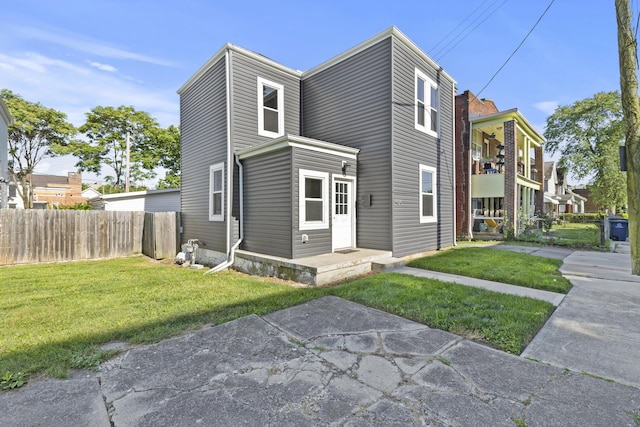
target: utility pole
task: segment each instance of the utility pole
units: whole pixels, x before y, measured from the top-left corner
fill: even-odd
[[[125,177],[125,192],[129,193],[130,187],[130,134],[127,130],[126,137],[126,154]]]
[[[638,68],[637,43],[632,25],[632,16],[629,0],[615,0],[619,57],[620,76],[622,107],[624,116],[626,153],[629,235],[631,253],[632,275],[640,275],[640,142],[640,101],[638,95],[638,83],[637,72]]]

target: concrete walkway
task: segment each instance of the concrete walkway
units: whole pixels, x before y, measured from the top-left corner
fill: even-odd
[[[571,275],[575,286],[525,353],[545,363],[507,354],[469,341],[458,336],[335,297],[326,297],[260,317],[252,315],[155,344],[132,348],[102,366],[98,372],[75,372],[71,379],[36,381],[19,390],[0,394],[0,424],[7,426],[184,426],[202,425],[295,426],[327,425],[346,426],[512,426],[524,423],[528,426],[635,426],[640,412],[640,393],[636,363],[640,349],[638,337],[638,283]],[[587,267],[599,272],[603,265],[624,276],[624,254],[576,253],[568,256],[564,265],[570,271],[588,274]],[[584,371],[616,380],[612,382],[580,373]]]
[[[616,242],[616,253],[574,252],[565,259],[561,271],[573,284],[572,289],[550,319],[522,355],[579,372],[586,372],[640,388],[640,364],[638,360],[640,353],[640,277],[630,275],[631,263],[628,244]]]

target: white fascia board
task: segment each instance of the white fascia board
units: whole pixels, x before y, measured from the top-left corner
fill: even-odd
[[[349,159],[355,160],[360,150],[355,148],[345,146],[309,138],[291,135],[285,135],[266,143],[244,149],[238,152],[238,157],[242,160],[268,153],[289,147],[294,147],[331,154]]]
[[[223,47],[218,50],[212,57],[191,76],[183,86],[178,89],[177,93],[181,94],[185,91],[204,74],[216,63],[225,56],[225,51],[233,51],[279,70],[298,78],[302,75],[302,71],[294,70],[266,57],[257,53],[230,43],[226,43]]]
[[[450,75],[443,70],[441,66],[432,59],[396,27],[392,26],[368,39],[352,48],[334,57],[325,62],[302,73],[302,79],[306,78],[316,74],[359,53],[381,41],[389,37],[394,37],[400,41],[413,52],[435,69],[439,71],[440,75],[448,80],[453,84],[457,83]]]

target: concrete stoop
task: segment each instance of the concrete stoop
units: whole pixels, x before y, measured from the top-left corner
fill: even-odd
[[[294,281],[310,285],[324,285],[367,274],[373,271],[385,271],[383,270],[374,270],[374,264],[378,268],[389,259],[398,260],[391,257],[392,253],[388,251],[384,251],[356,248],[356,249],[297,259],[290,259],[255,253],[242,250],[237,250],[233,268],[242,272],[253,275],[276,277],[281,279]]]
[[[406,259],[393,257],[383,258],[371,263],[371,272],[386,272],[394,270],[405,265],[406,263]]]

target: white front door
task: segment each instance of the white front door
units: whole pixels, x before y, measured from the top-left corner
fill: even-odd
[[[332,219],[332,242],[334,250],[353,247],[355,242],[354,206],[353,199],[353,180],[339,178],[333,179],[333,196]]]

